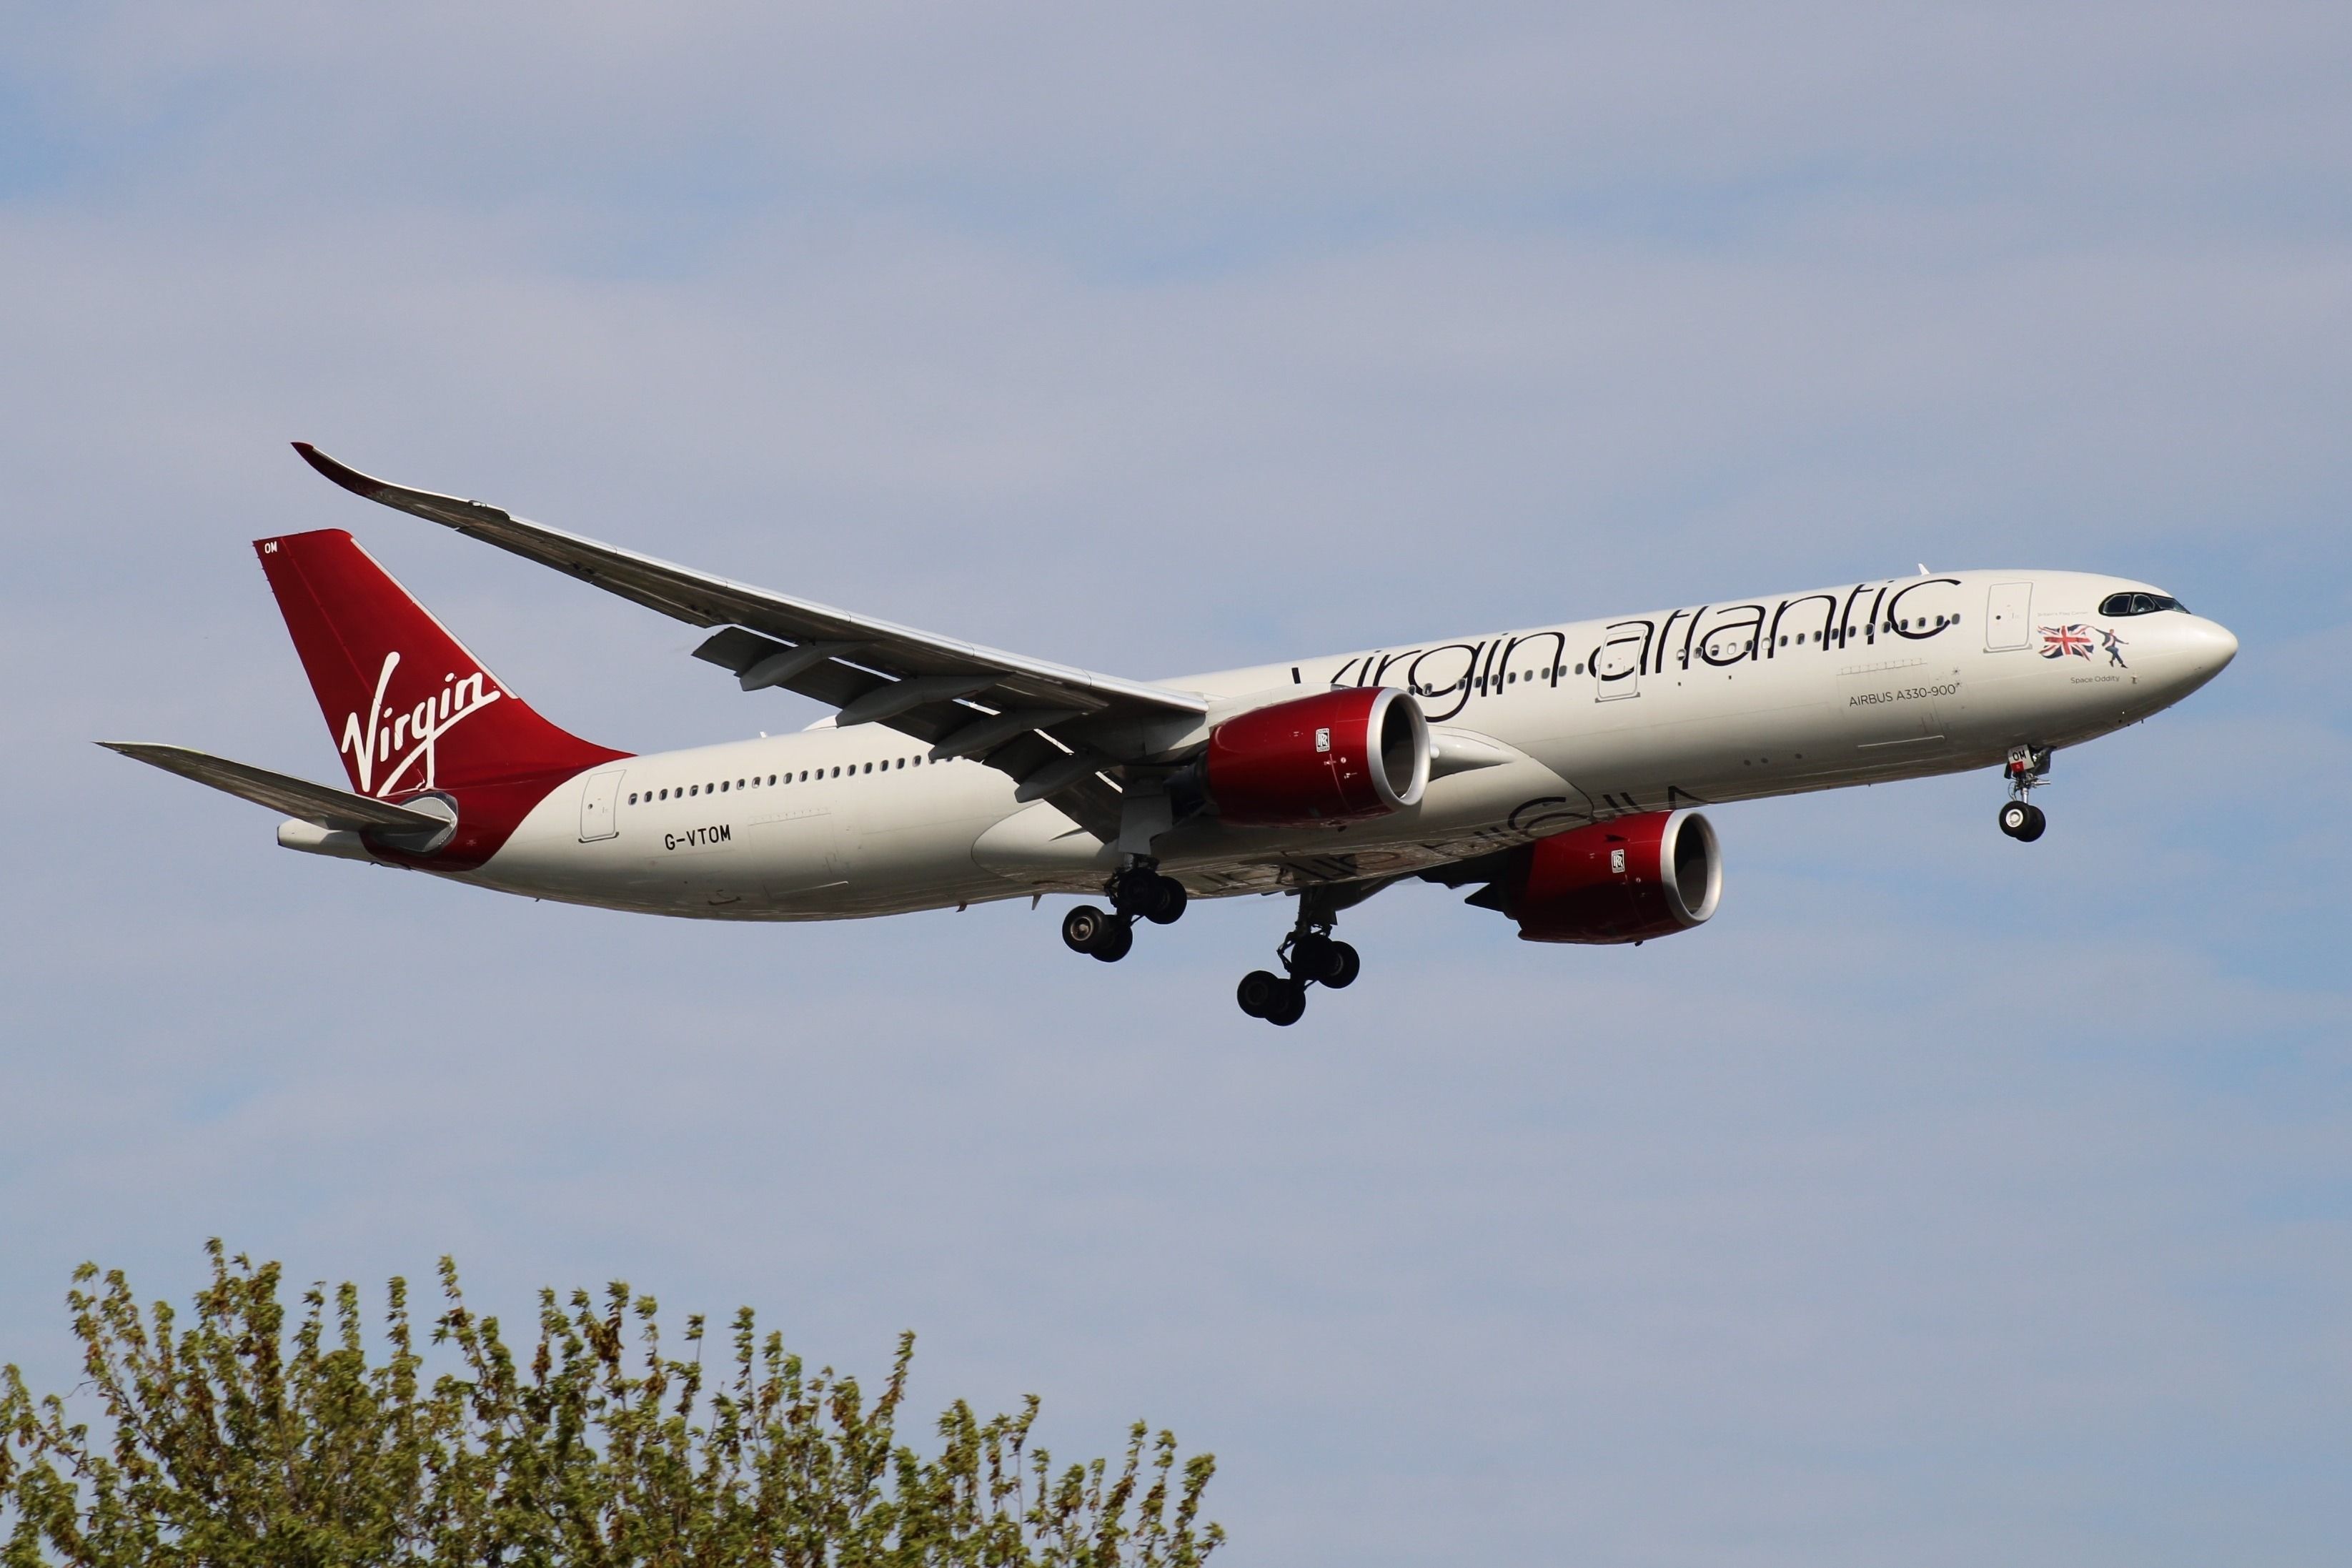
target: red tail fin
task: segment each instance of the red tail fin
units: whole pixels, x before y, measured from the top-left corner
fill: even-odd
[[[325,530],[255,542],[261,561],[355,791],[390,799],[433,788],[453,788],[551,774],[566,774],[625,755],[582,740],[548,722],[505,687],[341,530]]]

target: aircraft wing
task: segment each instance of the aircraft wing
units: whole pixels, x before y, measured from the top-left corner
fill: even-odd
[[[746,691],[776,685],[838,708],[841,726],[876,721],[934,744],[934,755],[973,755],[1013,776],[1028,799],[1049,798],[1100,837],[1117,836],[1118,793],[1100,776],[1117,764],[1087,744],[1086,731],[1096,727],[1196,719],[1207,710],[1206,698],[950,639],[729,580],[523,520],[487,504],[394,485],[361,473],[299,441],[295,449],[319,472],[355,494],[446,525],[689,624],[725,628],[703,642],[696,656],[734,672]]]
[[[218,757],[188,748],[168,744],[100,742],[104,748],[330,830],[429,834],[440,832],[449,826],[447,818]]]

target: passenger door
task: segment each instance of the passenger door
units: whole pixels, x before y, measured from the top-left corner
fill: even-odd
[[[616,805],[625,770],[612,770],[593,774],[585,781],[581,805],[579,840],[584,843],[614,838],[618,833]]]
[[[1638,627],[1609,628],[1609,639],[1597,650],[1593,666],[1596,700],[1608,700],[1639,696],[1641,668],[1648,648],[1650,629],[1645,623]]]
[[[2025,648],[2030,641],[2032,583],[2023,582],[1993,584],[1989,593],[1986,616],[1985,651],[2009,651]]]

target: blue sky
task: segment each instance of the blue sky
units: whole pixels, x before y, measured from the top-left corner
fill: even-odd
[[[2352,994],[2342,957],[2351,791],[2352,24],[2339,6],[1796,7],[1185,9],[412,6],[364,21],[311,6],[0,10],[0,435],[11,887],[0,946],[0,1352],[52,1386],[74,1376],[59,1297],[85,1256],[183,1297],[214,1233],[310,1277],[424,1276],[444,1250],[510,1316],[536,1286],[631,1278],[682,1312],[755,1304],[813,1355],[877,1369],[901,1326],[921,1333],[920,1398],[1044,1396],[1056,1447],[1099,1452],[1140,1414],[1214,1451],[1236,1563],[2336,1563],[2352,1545]],[[1391,891],[1348,917],[1367,977],[1278,1035],[1230,1003],[1286,920],[1271,900],[1204,905],[1115,969],[1073,960],[1025,904],[834,928],[728,929],[539,906],[274,849],[267,815],[134,767],[89,742],[158,738],[327,778],[333,756],[246,541],[297,527],[348,527],[541,710],[633,751],[793,727],[814,710],[714,678],[687,628],[331,489],[286,449],[298,437],[368,468],[731,574],[956,635],[1139,677],[1938,565],[2084,567],[2156,580],[2239,632],[2239,663],[2179,710],[2060,760],[2040,845],[2000,839],[1990,775],[1724,809],[1725,910],[1705,931],[1633,952],[1538,949],[1434,887]]]

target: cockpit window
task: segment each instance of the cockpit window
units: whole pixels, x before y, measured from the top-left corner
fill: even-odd
[[[2177,599],[2168,595],[2138,592],[2113,594],[2101,604],[2100,610],[2102,615],[2113,617],[2144,615],[2162,611],[2180,611],[2187,614],[2187,607]]]

